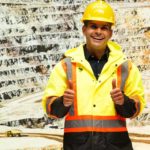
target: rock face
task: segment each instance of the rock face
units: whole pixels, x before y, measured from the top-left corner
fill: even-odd
[[[73,0],[0,0],[0,26],[1,24],[0,33],[0,124],[10,127],[16,127],[21,126],[28,129],[41,129],[37,132],[43,131],[43,128],[50,129],[63,129],[63,122],[49,120],[45,117],[41,103],[42,96],[50,74],[55,64],[59,61],[66,50],[78,46],[83,40],[81,31],[82,25],[79,21],[85,5],[92,0],[78,0],[73,2]],[[149,100],[149,105],[140,116],[128,124],[137,131],[147,125],[145,132],[150,133],[148,125],[150,125],[150,46],[149,42],[150,38],[150,26],[149,22],[150,18],[149,12],[150,0],[107,0],[113,4],[111,5],[115,8],[117,21],[112,39],[117,42],[122,46],[122,50],[126,53],[127,57],[134,62],[142,73],[142,77],[145,90],[145,98],[148,103]],[[32,136],[32,138],[25,139],[25,137],[19,137],[5,138],[3,142],[3,138],[0,138],[0,149],[4,150],[6,145],[12,150],[31,150],[39,149],[46,150],[52,149],[54,150],[61,149],[62,144],[61,142],[53,143],[52,139],[42,138],[38,141],[36,137]],[[142,148],[138,145],[139,150],[147,150],[150,148]],[[132,138],[138,138],[136,137],[132,135]],[[45,139],[46,139],[50,142],[45,142]],[[27,142],[23,143],[22,139]],[[21,146],[17,148],[17,144]],[[43,143],[40,145],[40,140]],[[3,131],[1,127],[0,132]]]

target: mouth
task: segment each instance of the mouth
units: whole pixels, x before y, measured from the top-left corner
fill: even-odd
[[[92,37],[92,39],[94,39],[96,41],[100,41],[104,40],[104,37]]]

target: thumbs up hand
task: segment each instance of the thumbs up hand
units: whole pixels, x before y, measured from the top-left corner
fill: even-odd
[[[122,92],[120,88],[117,88],[116,81],[116,79],[113,79],[112,82],[112,89],[110,93],[111,96],[114,103],[118,105],[123,105],[124,103],[124,97]]]
[[[74,100],[75,93],[73,89],[73,84],[71,80],[69,80],[68,85],[68,89],[64,92],[63,99],[63,103],[65,107],[68,107],[72,105]]]

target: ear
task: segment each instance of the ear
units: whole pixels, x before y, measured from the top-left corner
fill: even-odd
[[[110,38],[111,38],[113,34],[113,30],[110,30]]]
[[[84,24],[82,27],[82,31],[83,35],[85,35],[86,27]]]

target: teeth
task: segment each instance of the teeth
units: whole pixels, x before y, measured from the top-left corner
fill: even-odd
[[[103,40],[101,39],[93,38],[97,40]]]
[[[103,38],[92,37],[97,40],[102,40]]]

